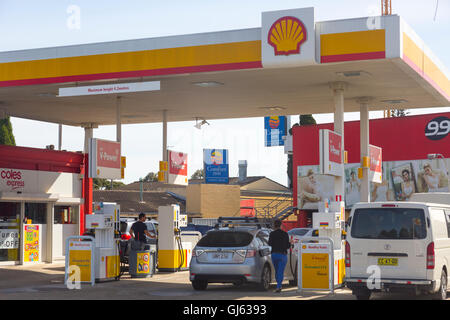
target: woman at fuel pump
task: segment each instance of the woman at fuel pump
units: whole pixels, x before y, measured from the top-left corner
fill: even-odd
[[[281,292],[283,277],[284,279],[284,272],[287,262],[287,251],[290,247],[290,243],[288,234],[285,231],[281,230],[282,221],[278,219],[274,221],[274,228],[275,230],[270,233],[269,238],[269,245],[272,249],[271,257],[273,265],[275,269],[275,275],[277,286],[275,292]]]

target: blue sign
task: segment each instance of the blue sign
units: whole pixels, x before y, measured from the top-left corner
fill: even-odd
[[[284,146],[284,142],[283,137],[287,135],[287,120],[286,116],[270,116],[264,118],[265,140],[265,147],[276,146]]]
[[[229,173],[228,154],[228,150],[224,149],[204,149],[204,162],[205,182],[213,184],[229,184]]]

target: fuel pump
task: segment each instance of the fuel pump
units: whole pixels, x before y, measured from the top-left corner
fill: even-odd
[[[345,273],[345,241],[341,238],[345,227],[345,202],[341,201],[335,202],[326,201],[319,204],[319,212],[313,212],[313,228],[318,229],[319,237],[326,237],[333,240],[334,258],[334,286],[342,286]]]
[[[120,227],[120,206],[115,203],[101,203],[94,203],[94,213],[90,215],[86,215],[86,229],[88,229],[94,234],[95,242],[95,246],[94,250],[95,278],[96,282],[111,280],[119,280],[121,273],[119,253]]]
[[[171,205],[167,206],[160,206],[158,209],[158,224],[159,222],[158,230],[158,271],[168,271],[173,272],[187,269],[189,265],[189,261],[190,256],[186,252],[192,248],[187,248],[188,245],[182,242],[180,228],[187,225],[187,216],[180,214],[180,207],[177,205]]]

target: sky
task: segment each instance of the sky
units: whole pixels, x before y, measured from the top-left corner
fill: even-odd
[[[0,51],[6,51],[132,39],[261,27],[261,12],[315,6],[315,21],[321,21],[380,15],[380,0],[327,0],[305,1],[283,0],[199,0],[181,1],[129,0],[125,1],[113,0],[0,0]],[[188,175],[203,167],[202,148],[229,148],[230,166],[230,176],[238,176],[238,160],[248,160],[248,176],[266,176],[282,184],[287,185],[286,165],[287,158],[282,147],[264,147],[264,118],[246,118],[248,119],[208,120],[210,124],[203,126],[201,130],[194,128],[195,121],[168,123],[168,145],[169,149],[188,153]],[[423,40],[448,70],[450,66],[450,0],[392,0],[393,13],[401,16]],[[158,172],[158,163],[162,157],[162,124],[122,125],[122,154],[128,158],[124,182],[129,183],[143,177],[149,172]],[[58,125],[12,117],[12,123],[17,146],[43,148],[47,145],[58,145]],[[84,129],[63,125],[62,149],[70,151],[83,151]],[[116,140],[116,126],[102,126],[94,131],[94,138]],[[416,114],[450,111],[450,108],[409,110],[411,115]],[[333,115],[313,115],[318,123],[333,122]],[[359,120],[359,113],[346,113],[345,120]],[[381,112],[370,112],[371,118],[383,117]],[[293,116],[292,123],[298,122],[298,116]]]

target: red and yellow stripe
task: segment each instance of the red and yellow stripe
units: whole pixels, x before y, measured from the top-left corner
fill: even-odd
[[[450,101],[450,81],[446,76],[440,69],[424,52],[406,33],[403,33],[403,61],[405,62],[425,79],[438,91],[445,97]]]
[[[385,30],[373,30],[342,33],[324,34],[321,35],[321,63],[339,62],[360,60],[381,59],[385,59],[386,55]]]
[[[185,47],[105,54],[38,60],[12,62],[0,64],[0,87],[80,81],[149,76],[188,73],[256,68],[261,68],[261,41],[248,41],[246,42],[239,42]]]

